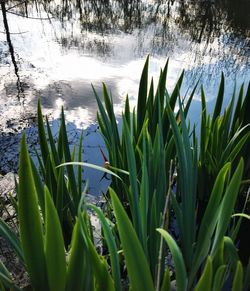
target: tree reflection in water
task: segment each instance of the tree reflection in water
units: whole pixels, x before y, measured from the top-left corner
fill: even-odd
[[[187,68],[189,76],[200,75],[205,71],[207,76],[218,75],[221,70],[226,70],[233,74],[240,71],[248,66],[250,54],[250,1],[245,0],[135,0],[29,0],[6,1],[7,12],[20,15],[24,17],[40,19],[51,23],[51,30],[55,30],[53,40],[59,43],[65,54],[70,50],[78,50],[80,55],[90,56],[98,60],[107,61],[111,64],[115,62],[120,64],[144,57],[148,53],[159,59],[185,55],[185,62],[190,64]],[[209,71],[209,66],[216,63],[213,69]]]
[[[236,35],[245,40],[244,46],[248,52],[250,41],[250,1],[244,0],[198,0],[194,1],[188,0],[170,0],[166,1],[162,0],[149,1],[137,0],[64,0],[33,0],[19,1],[15,1],[6,1],[9,7],[9,11],[18,13],[28,17],[33,17],[34,9],[37,11],[38,17],[42,15],[43,9],[51,19],[52,17],[60,20],[63,28],[67,26],[67,22],[80,21],[82,33],[88,31],[100,34],[112,34],[121,32],[130,33],[137,29],[145,29],[151,25],[155,25],[154,36],[154,42],[160,45],[157,39],[160,38],[163,45],[166,41],[174,40],[173,34],[176,28],[182,33],[188,34],[191,40],[199,43],[204,40],[208,43],[214,42],[214,38],[227,34],[227,40],[229,43],[234,41]],[[72,40],[67,40],[63,39],[62,44],[67,47],[74,46],[80,41],[75,39],[72,31]]]

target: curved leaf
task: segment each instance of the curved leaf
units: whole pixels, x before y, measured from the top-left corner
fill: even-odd
[[[176,277],[177,291],[183,291],[187,290],[187,275],[184,260],[180,249],[174,240],[168,232],[163,229],[158,228],[157,231],[162,235],[169,247],[170,251],[171,252],[175,268]]]

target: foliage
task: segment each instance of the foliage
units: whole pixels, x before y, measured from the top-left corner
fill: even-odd
[[[127,211],[131,215],[131,219],[141,243],[150,263],[150,269],[156,281],[158,265],[158,251],[160,244],[160,237],[155,231],[156,228],[161,226],[166,220],[167,213],[163,216],[166,195],[172,181],[172,172],[170,172],[171,160],[175,159],[174,141],[168,116],[168,110],[175,110],[180,88],[182,84],[184,73],[181,74],[171,95],[166,91],[166,81],[168,61],[160,74],[159,80],[156,92],[154,92],[154,83],[152,79],[148,89],[148,72],[149,58],[147,58],[143,70],[140,81],[138,97],[137,111],[133,110],[132,115],[130,112],[130,106],[128,97],[126,98],[125,109],[122,119],[122,126],[121,135],[119,135],[118,127],[113,109],[112,98],[108,93],[106,86],[103,85],[104,106],[95,90],[94,90],[99,109],[97,116],[98,121],[109,155],[110,168],[121,175],[123,182],[113,178],[111,186],[119,197]],[[195,86],[185,106],[183,114],[186,116],[193,96],[195,91]],[[122,169],[129,172],[129,176],[121,174],[117,169]],[[166,248],[162,249],[163,254],[160,265],[164,263],[163,257],[166,252]]]
[[[212,186],[221,168],[228,162],[232,162],[234,170],[239,162],[241,156],[243,155],[245,162],[243,178],[245,179],[249,178],[250,172],[250,160],[247,148],[249,148],[250,142],[250,133],[249,129],[250,123],[249,114],[247,113],[250,109],[250,84],[249,84],[244,98],[244,85],[241,86],[236,101],[236,89],[235,89],[227,107],[226,107],[221,115],[222,106],[225,96],[224,92],[225,88],[225,84],[224,75],[222,74],[220,85],[212,118],[207,112],[205,92],[201,87],[201,105],[202,107],[200,133],[200,148],[198,174],[199,178],[198,193],[200,200],[206,203],[208,197]]]
[[[0,220],[0,234],[7,240],[28,272],[33,290],[121,290],[125,289],[140,290],[170,290],[175,281],[177,291],[192,290],[220,290],[228,284],[232,290],[247,290],[250,285],[250,264],[244,269],[238,257],[234,233],[238,230],[230,218],[238,216],[249,219],[249,215],[245,213],[233,214],[239,194],[242,190],[242,180],[247,178],[249,158],[246,154],[245,147],[249,142],[248,116],[243,107],[248,105],[241,89],[236,107],[233,111],[234,96],[222,116],[221,111],[224,82],[223,76],[212,118],[206,113],[205,94],[202,89],[202,112],[200,142],[198,149],[197,132],[186,125],[186,117],[195,89],[186,102],[179,97],[183,73],[171,95],[165,88],[166,84],[167,64],[161,72],[157,89],[155,94],[152,81],[148,89],[148,58],[142,73],[139,91],[137,110],[130,114],[129,102],[127,97],[122,121],[122,131],[119,133],[111,99],[104,84],[104,106],[95,91],[99,108],[98,121],[108,149],[110,166],[108,170],[81,162],[82,137],[76,160],[74,149],[72,153],[69,147],[63,110],[60,130],[57,145],[54,140],[47,120],[47,136],[44,128],[40,102],[38,104],[38,122],[41,156],[37,153],[41,175],[29,155],[24,135],[21,142],[18,192],[17,207],[19,230],[18,235],[2,220]],[[96,206],[86,204],[85,199],[86,190],[82,191],[81,166],[87,166],[112,174],[112,186],[106,196],[110,211],[107,213]],[[103,246],[106,250],[106,255],[100,254],[93,241],[93,234],[88,209],[96,213],[102,226]],[[19,290],[6,267],[0,261],[0,285],[2,289]],[[169,228],[170,213],[178,222],[179,238],[175,238]],[[171,264],[166,264],[166,258],[171,259]],[[178,101],[178,112],[174,111]],[[209,180],[205,179],[205,174],[209,175]]]
[[[136,176],[141,182],[142,170],[141,156],[143,152],[143,135],[148,135],[150,139],[151,147],[158,143],[159,138],[161,143],[161,147],[167,154],[165,158],[161,157],[162,162],[167,165],[161,169],[168,173],[170,162],[174,157],[172,134],[170,128],[166,104],[166,95],[169,95],[166,89],[166,81],[168,65],[168,60],[163,70],[161,70],[158,85],[154,93],[154,83],[152,79],[148,88],[148,74],[149,58],[147,58],[141,76],[139,88],[137,109],[131,111],[128,96],[126,98],[122,124],[122,132],[120,137],[113,106],[112,97],[109,93],[104,83],[103,86],[103,91],[104,105],[102,104],[101,99],[93,87],[99,110],[97,114],[97,120],[107,148],[109,156],[109,161],[114,171],[118,168],[128,170],[131,150],[133,151],[136,168]],[[118,194],[121,200],[124,201],[124,205],[130,201],[128,190],[125,186],[115,179],[112,179],[112,187]],[[175,109],[176,103],[183,80],[184,71],[180,76],[171,95],[169,97],[169,103],[171,110]],[[185,117],[187,113],[196,88],[196,85],[186,103],[184,111]],[[129,135],[132,140],[132,147],[128,148],[126,141]],[[124,176],[125,185],[129,184],[128,177]],[[152,173],[156,172],[152,164],[149,168]],[[152,161],[157,160],[157,157],[152,157]],[[157,185],[156,180],[152,184]]]

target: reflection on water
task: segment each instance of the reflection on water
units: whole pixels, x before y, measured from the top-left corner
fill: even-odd
[[[215,89],[219,82],[220,70],[224,71],[228,82],[227,93],[231,93],[235,82],[249,81],[250,66],[249,62],[250,50],[250,0],[199,0],[195,1],[181,0],[158,1],[142,0],[74,0],[34,1],[6,1],[7,15],[11,39],[15,52],[20,77],[24,90],[24,96],[20,106],[31,109],[35,107],[38,97],[42,98],[43,106],[57,117],[60,105],[64,104],[69,119],[81,127],[90,123],[95,118],[96,106],[90,83],[93,83],[100,91],[102,80],[111,88],[118,113],[121,109],[125,95],[128,92],[132,102],[136,105],[136,96],[140,74],[146,54],[151,54],[150,75],[157,78],[159,67],[164,65],[166,59],[170,56],[170,65],[167,86],[171,88],[182,68],[187,71],[183,92],[200,77],[208,93],[208,101],[216,96]],[[17,94],[13,85],[16,81],[9,53],[5,33],[0,33],[0,44],[1,63],[0,72],[0,88],[1,92],[0,107],[0,121],[3,125],[10,114],[7,104],[12,102]],[[0,32],[5,31],[1,20]]]

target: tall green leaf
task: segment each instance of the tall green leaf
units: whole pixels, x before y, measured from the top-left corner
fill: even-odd
[[[211,257],[209,257],[208,256],[207,261],[202,274],[196,286],[195,287],[194,291],[212,290],[212,283],[213,273],[213,269]]]
[[[243,269],[242,265],[240,261],[238,261],[236,270],[234,276],[232,288],[232,291],[238,291],[243,290]]]
[[[39,98],[38,103],[37,111],[38,117],[38,132],[39,144],[40,146],[43,159],[44,167],[46,164],[46,162],[49,155],[49,149],[47,141],[47,139],[45,131],[43,122],[43,118],[41,108],[41,103]]]
[[[141,219],[139,213],[139,194],[137,182],[137,170],[136,166],[135,153],[132,144],[131,137],[128,126],[124,117],[123,116],[124,130],[125,137],[126,151],[128,160],[128,164],[129,176],[131,188],[131,193],[129,199],[131,209],[131,213],[133,218],[133,222],[135,226],[135,228],[140,240],[142,239],[141,223]]]
[[[169,247],[170,251],[171,252],[175,268],[176,278],[177,291],[183,291],[187,290],[187,275],[184,260],[181,251],[175,241],[168,232],[163,229],[158,228],[157,231],[162,235]]]
[[[74,203],[75,211],[77,211],[78,204],[80,199],[80,195],[78,195],[77,186],[75,177],[74,170],[73,166],[70,164],[68,164],[66,168],[68,173],[70,189],[71,189],[72,196]],[[64,113],[63,109],[62,108],[61,119],[62,136],[63,144],[63,150],[66,164],[72,161],[70,152],[66,129]]]
[[[224,94],[225,80],[223,72],[221,75],[221,80],[219,89],[214,110],[212,119],[212,123],[214,123],[218,116],[220,115],[223,101],[224,97]]]
[[[21,242],[23,250],[25,263],[33,285],[36,290],[48,290],[47,271],[45,259],[43,235],[42,224],[38,205],[38,201],[31,165],[24,134],[21,140],[20,158],[19,177],[19,181],[18,202],[19,200],[18,208],[18,212],[20,227],[20,232]]]
[[[93,205],[86,205],[89,207],[93,209],[97,214],[102,224],[102,226],[105,238],[108,246],[111,262],[112,274],[115,284],[115,291],[122,290],[121,284],[120,271],[120,269],[118,256],[118,252],[115,241],[114,236],[111,231],[108,223],[103,213],[100,209]]]
[[[220,220],[219,218],[218,222],[215,235],[211,255],[212,253],[212,257],[214,256],[223,237],[229,225],[229,223],[233,210],[238,193],[241,182],[244,165],[243,159],[241,159],[229,184],[226,191],[225,195],[224,195],[222,203],[219,214]]]
[[[138,99],[137,104],[137,137],[138,137],[140,133],[144,122],[146,110],[147,91],[148,85],[148,72],[149,56],[148,56],[144,65],[144,66],[141,77],[139,87]]]
[[[79,219],[77,219],[74,228],[72,237],[70,254],[69,259],[67,272],[66,285],[66,291],[79,290],[93,290],[93,281],[88,279],[93,277],[92,271],[92,267],[89,261],[89,254],[87,251],[86,245],[81,233]]]
[[[230,169],[230,163],[226,163],[218,175],[216,180],[208,203],[205,211],[203,215],[199,230],[193,262],[192,268],[190,272],[189,284],[191,284],[198,271],[199,268],[204,259],[207,257],[211,245],[211,239],[214,233],[217,221],[220,219],[219,214],[219,208],[221,201],[227,175]]]
[[[65,287],[66,277],[66,265],[64,245],[62,231],[58,215],[51,196],[47,187],[45,186],[45,232],[45,253],[48,275],[49,286],[51,291],[56,290],[60,291],[64,291]]]
[[[225,277],[225,275],[227,267],[226,265],[221,265],[217,270],[214,276],[213,285],[213,289],[211,290],[216,291],[221,291],[224,283]]]
[[[123,249],[130,282],[130,285],[133,290],[154,290],[153,280],[151,276],[149,267],[141,244],[131,223],[115,192],[110,188],[110,192],[115,215],[117,220],[117,224],[120,237]]]

